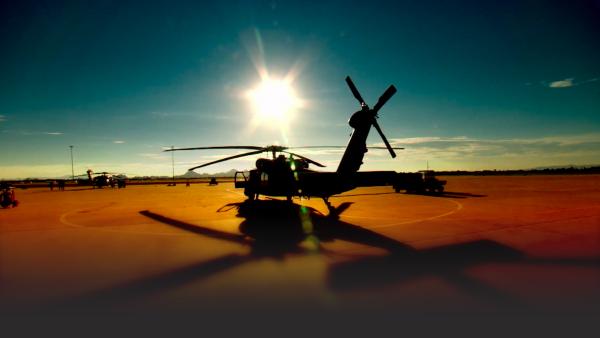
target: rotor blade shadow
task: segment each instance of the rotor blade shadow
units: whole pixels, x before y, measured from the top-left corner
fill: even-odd
[[[158,214],[152,212],[147,210],[138,212],[147,217],[157,221],[168,225],[173,226],[186,231],[198,234],[208,237],[219,239],[244,245],[248,245],[248,242],[243,235],[239,235],[221,231],[208,228],[184,222],[174,219]]]
[[[176,269],[167,271],[96,291],[84,295],[70,300],[61,304],[56,308],[86,310],[93,310],[112,309],[127,305],[137,300],[142,300],[158,293],[176,289],[185,285],[235,267],[244,263],[252,259],[252,257],[235,254],[231,254],[206,261],[192,264]]]
[[[400,253],[408,255],[415,251],[412,247],[391,238],[370,230],[338,220],[330,216],[324,219],[312,219],[316,226],[314,230],[316,237],[324,241],[336,239],[386,250],[392,253]]]
[[[328,284],[330,288],[339,291],[367,288],[373,289],[388,285],[412,281],[421,278],[434,276],[442,279],[481,299],[491,301],[497,305],[521,305],[517,299],[465,274],[465,268],[485,263],[520,261],[524,255],[520,252],[511,248],[489,240],[481,240],[473,242],[452,245],[423,250],[414,250],[408,254],[393,252],[388,255],[363,258],[341,263],[335,264],[329,269]]]
[[[593,268],[600,269],[600,258],[596,257],[592,257],[588,258],[530,258],[518,263],[539,266],[552,266],[556,265],[577,267],[584,268]]]

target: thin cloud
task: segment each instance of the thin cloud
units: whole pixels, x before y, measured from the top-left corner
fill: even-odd
[[[141,157],[150,159],[155,160],[162,160],[160,161],[166,160],[170,158],[170,156],[168,156],[163,153],[138,153],[137,155]]]
[[[548,87],[553,88],[566,88],[574,86],[573,79],[574,78],[567,78],[567,79],[555,81],[549,83]]]
[[[597,77],[591,78],[584,80],[583,80],[576,82],[575,83],[574,78],[567,78],[567,79],[550,82],[550,83],[546,85],[550,88],[566,88],[597,82],[600,78]]]
[[[534,138],[497,139],[483,139],[471,138],[466,136],[448,137],[425,137],[403,138],[396,138],[390,139],[390,143],[395,146],[416,145],[420,145],[424,144],[428,145],[441,144],[474,143],[487,144],[520,144],[525,145],[538,144],[562,146],[583,144],[590,143],[600,143],[600,133],[587,133],[589,134],[556,136],[549,136]],[[384,143],[377,143],[373,146],[384,146]]]
[[[21,130],[3,130],[3,133],[25,136],[42,136],[40,135],[59,136],[64,135],[64,133],[63,132],[53,131],[41,131]]]
[[[417,144],[435,142],[462,142],[470,139],[465,136],[460,136],[456,137],[447,138],[437,137],[424,137],[402,138],[397,138],[389,140],[393,143],[398,144]],[[378,143],[373,146],[386,146],[382,143]]]
[[[121,140],[114,140],[113,143],[118,144],[122,144],[126,143],[125,141]]]
[[[597,78],[591,78],[587,80],[582,81],[578,83],[577,84],[577,85],[589,83],[594,82],[596,82],[600,79],[596,77]]]
[[[392,139],[390,144],[406,148],[400,152],[408,157],[417,158],[441,158],[448,161],[459,162],[468,159],[503,158],[533,156],[540,158],[545,157],[566,157],[587,154],[592,158],[600,159],[600,132],[578,135],[550,136],[531,138],[509,139],[492,139],[470,138],[465,136],[453,137],[421,137],[401,139]],[[383,146],[380,142],[377,146]]]
[[[2,122],[6,121],[6,116],[4,115],[0,115],[0,122]]]

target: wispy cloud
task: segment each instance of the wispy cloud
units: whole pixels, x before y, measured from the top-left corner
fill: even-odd
[[[169,112],[157,111],[152,111],[154,112],[150,112],[149,115],[156,118],[167,118],[177,116],[181,116],[184,114],[180,113]]]
[[[591,78],[587,80],[582,81],[577,83],[577,85],[589,83],[594,82],[596,82],[600,80],[600,78],[596,77],[595,78]]]
[[[114,140],[113,143],[118,144],[122,144],[126,143],[125,141],[121,140]]]
[[[571,87],[574,85],[573,80],[573,78],[567,78],[567,79],[550,82],[548,85],[548,87],[553,88],[566,88]]]
[[[166,153],[138,153],[137,155],[141,157],[154,160],[158,160],[165,161],[170,158],[170,155],[166,155]]]
[[[6,121],[6,116],[4,115],[0,115],[0,122],[2,122]]]
[[[4,133],[13,135],[30,136],[42,136],[46,135],[51,136],[60,136],[65,134],[63,132],[55,131],[43,131],[21,130],[8,130],[6,129],[1,131]]]
[[[477,158],[483,161],[487,158],[492,157],[534,156],[541,157],[548,156],[589,155],[600,161],[600,133],[588,133],[590,134],[555,136],[549,136],[533,138],[495,139],[472,138],[464,136],[454,137],[431,137],[397,138],[389,140],[392,145],[407,148],[401,152],[406,155],[421,158],[439,157],[449,160],[458,161],[469,158]],[[375,144],[380,147],[384,144]]]
[[[550,88],[567,88],[571,87],[578,86],[585,84],[596,82],[600,80],[600,78],[596,77],[592,78],[590,78],[585,80],[577,81],[573,81],[576,79],[572,78],[568,78],[561,80],[555,81],[548,83],[543,82],[543,84],[549,87]]]

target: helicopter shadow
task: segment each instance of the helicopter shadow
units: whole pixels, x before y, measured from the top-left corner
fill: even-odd
[[[518,298],[497,289],[469,275],[466,269],[486,263],[518,263],[597,267],[598,260],[544,260],[527,258],[522,252],[491,240],[482,240],[418,250],[406,244],[368,229],[342,221],[337,216],[352,205],[350,201],[339,205],[332,214],[325,215],[312,208],[279,200],[259,200],[225,205],[218,211],[237,209],[237,216],[243,219],[239,226],[239,233],[232,233],[185,222],[146,210],[139,213],[157,222],[199,235],[245,246],[251,250],[246,254],[229,254],[206,261],[191,264],[96,291],[73,300],[70,304],[79,307],[103,308],[138,300],[172,289],[185,286],[230,269],[264,258],[283,260],[294,255],[321,254],[339,258],[328,264],[325,285],[334,292],[347,292],[355,290],[378,290],[382,287],[401,284],[432,276],[440,278],[462,292],[496,307],[522,308],[523,304]],[[339,240],[385,250],[385,254],[378,255],[354,253],[350,255],[329,250],[326,244]],[[301,244],[311,240],[316,250],[309,250]]]

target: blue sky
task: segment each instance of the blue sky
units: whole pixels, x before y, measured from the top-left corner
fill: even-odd
[[[3,49],[0,65],[0,178],[67,176],[71,171],[69,145],[74,145],[75,173],[84,173],[88,169],[124,172],[130,175],[171,174],[171,158],[161,148],[236,144],[345,145],[351,128],[345,123],[358,106],[343,80],[350,74],[368,103],[372,104],[391,83],[399,90],[380,112],[380,124],[389,139],[406,149],[394,160],[385,152],[370,151],[362,169],[420,170],[428,163],[435,169],[489,169],[526,168],[549,165],[600,164],[600,1],[232,1],[164,1],[11,1],[0,4],[0,40]],[[256,64],[262,64],[273,78],[294,73],[293,87],[303,103],[285,132],[271,122],[249,127],[254,114],[244,93],[261,81]],[[176,152],[176,173],[184,173],[187,168],[234,152]],[[307,155],[335,170],[342,153],[334,151],[304,151]],[[253,167],[252,157],[205,168],[209,172]],[[371,144],[382,143],[374,131],[368,139]]]

